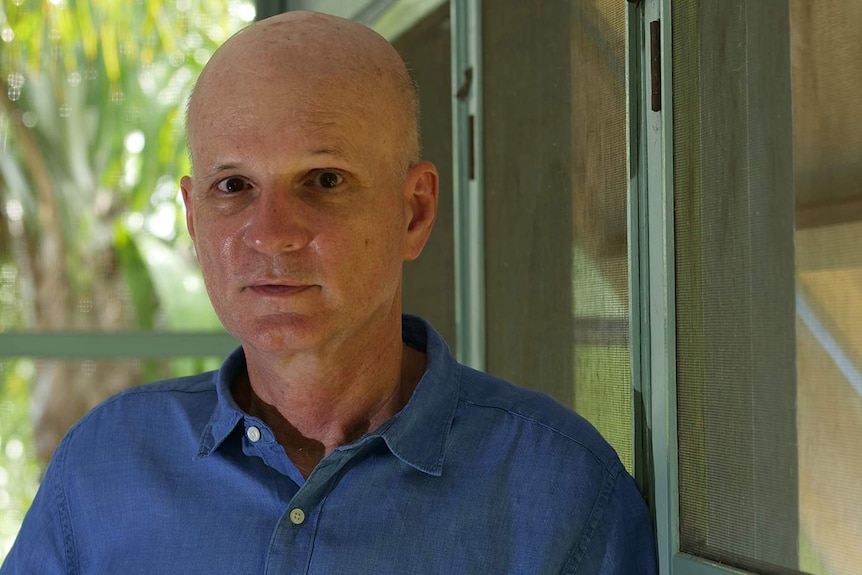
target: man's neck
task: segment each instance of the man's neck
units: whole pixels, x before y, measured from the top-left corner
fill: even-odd
[[[288,455],[306,478],[322,458],[339,446],[349,443],[378,427],[398,412],[410,398],[425,369],[426,357],[424,353],[406,346],[402,341],[400,330],[387,340],[364,338],[360,345],[344,346],[328,354],[306,353],[275,358],[270,355],[260,356],[252,350],[246,350],[248,380],[236,382],[233,389],[234,395],[241,408],[267,423]],[[363,342],[374,341],[373,347]]]

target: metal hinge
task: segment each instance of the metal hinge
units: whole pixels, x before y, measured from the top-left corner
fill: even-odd
[[[650,23],[650,67],[651,89],[651,110],[657,112],[661,110],[661,49],[660,20],[655,20]]]
[[[465,101],[469,95],[472,84],[473,71],[472,67],[469,67],[464,70],[464,76],[463,80],[456,93],[456,98],[460,101]]]

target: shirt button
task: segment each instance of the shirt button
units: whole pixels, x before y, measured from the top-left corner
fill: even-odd
[[[299,525],[303,523],[305,519],[305,514],[303,510],[299,508],[294,508],[296,509],[291,510],[289,516],[291,522],[295,525]]]
[[[254,426],[251,426],[247,428],[246,434],[249,440],[253,442],[257,442],[261,437],[261,433],[258,427]]]

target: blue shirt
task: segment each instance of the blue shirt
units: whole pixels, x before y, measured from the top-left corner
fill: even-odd
[[[421,319],[404,316],[403,341],[428,353],[427,370],[406,407],[376,430],[326,456],[305,481],[264,423],[238,409],[229,388],[246,366],[241,347],[228,358],[219,371],[132,388],[101,404],[71,429],[57,450],[0,575],[24,574],[350,574],[655,574],[655,544],[647,507],[613,450],[586,421],[543,394],[522,389],[457,363],[439,335]]]

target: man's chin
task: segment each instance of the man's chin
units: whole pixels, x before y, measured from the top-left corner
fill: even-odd
[[[312,316],[293,314],[280,314],[276,316],[267,316],[263,318],[246,318],[241,327],[236,327],[228,331],[242,342],[245,347],[250,347],[262,352],[273,353],[285,353],[306,351],[316,348],[325,337],[321,319]]]

